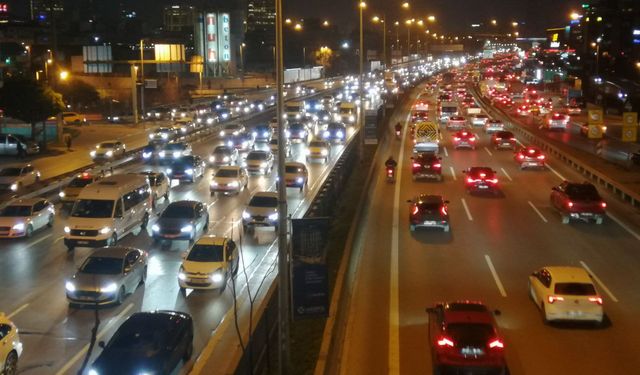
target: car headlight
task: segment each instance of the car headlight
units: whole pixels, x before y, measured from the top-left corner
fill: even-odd
[[[162,133],[161,136],[162,139],[168,139],[168,134],[164,133]]]
[[[196,121],[197,123],[201,123],[202,121],[202,119],[201,118],[197,118]]]
[[[225,119],[229,117],[229,114],[227,113],[223,113],[222,115],[223,119]]]
[[[65,196],[66,195],[64,191],[60,191],[62,192],[58,192],[60,193],[58,194],[60,198],[64,198]]]
[[[183,127],[181,129],[180,127],[180,131],[183,133],[186,133],[187,132],[187,128]]]
[[[65,226],[64,228],[64,232],[66,233],[70,233],[70,228],[69,226]]]
[[[225,132],[224,131],[220,131],[219,135],[221,136],[221,137],[225,135]]]
[[[113,151],[109,150],[111,151],[107,151],[106,154],[107,157],[112,157],[113,155]]]
[[[193,231],[193,226],[191,225],[187,225],[183,227],[182,227],[180,231],[183,233],[189,233]]]
[[[278,219],[278,213],[276,212],[277,213],[270,214],[268,217],[269,220],[274,221]]]
[[[249,219],[251,216],[248,212],[244,211],[242,214],[242,217],[245,219]]]
[[[217,182],[214,180],[212,180],[210,184],[210,186],[218,186],[218,182]]]
[[[323,134],[324,137],[327,138],[330,136],[330,132],[329,131],[325,131]]]
[[[103,293],[114,293],[118,288],[117,284],[113,283],[112,283],[100,288],[100,290]]]
[[[303,183],[304,179],[301,177],[297,177],[296,180],[297,183]]]
[[[103,234],[107,234],[111,232],[111,228],[109,227],[104,227],[98,231],[100,232],[98,233]]]
[[[173,154],[173,158],[178,158],[183,154],[179,151],[174,151]]]
[[[263,132],[263,137],[268,137],[269,136],[269,132],[268,131],[264,131],[266,132]]]
[[[223,162],[229,162],[230,160],[231,159],[227,156],[226,156],[222,158]]]
[[[15,231],[21,232],[24,231],[25,227],[25,224],[23,223],[18,223],[12,226],[12,230]]]
[[[167,174],[171,174],[172,173],[172,169],[171,168],[167,168],[166,171]]]
[[[143,158],[147,159],[151,157],[152,153],[150,152],[143,152],[142,157],[143,155]]]
[[[160,228],[157,224],[153,224],[155,225],[151,225],[153,226],[151,227],[153,232],[157,232],[161,229]]]
[[[193,169],[186,169],[185,172],[186,174],[191,175],[194,173]]]
[[[337,137],[342,138],[344,135],[345,134],[341,131],[339,131],[336,133]]]
[[[164,151],[160,151],[158,155],[159,155],[160,158],[164,158],[166,156],[166,152]]]
[[[321,154],[324,156],[328,155],[328,150],[324,149],[322,151],[321,149]]]
[[[239,185],[240,184],[236,181],[234,181],[230,183],[227,185],[230,187],[238,187]]]
[[[153,139],[154,137],[154,135],[153,134],[149,134],[148,138],[149,136],[149,139]]]
[[[207,124],[212,124],[214,121],[214,119],[212,118],[207,118],[206,121]]]
[[[253,134],[252,135],[254,138],[257,137],[257,132],[255,131],[251,133]]]
[[[261,162],[260,165],[261,168],[266,168],[267,164],[267,162]]]
[[[350,123],[351,122],[355,121],[355,116],[351,115],[350,115],[348,119],[349,119]]]
[[[306,155],[310,155],[311,153],[312,152],[308,149],[306,149],[305,152]]]
[[[223,281],[224,280],[224,276],[222,272],[220,270],[216,270],[211,276],[211,278],[212,282],[217,283],[219,283]]]
[[[185,273],[181,271],[181,272],[178,273],[178,279],[182,281],[185,281],[187,278]]]
[[[65,289],[70,292],[74,292],[76,289],[75,285],[70,281],[67,281],[65,284]]]
[[[91,157],[95,157],[96,156],[96,152],[97,151],[94,150],[90,151],[90,155]]]

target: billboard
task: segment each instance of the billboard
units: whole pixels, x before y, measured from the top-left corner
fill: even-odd
[[[218,62],[218,56],[219,52],[218,45],[218,27],[217,18],[215,13],[207,13],[205,16],[205,37],[206,59],[207,63],[213,63]]]
[[[230,23],[230,17],[229,13],[218,13],[218,35],[219,41],[218,48],[220,60],[218,61],[225,62],[229,62],[231,59],[231,46]]]
[[[157,72],[178,72],[182,70],[182,64],[185,60],[185,46],[181,44],[154,44],[155,60],[158,61],[165,61],[168,63],[161,63],[157,64]]]
[[[103,62],[112,60],[112,50],[110,45],[97,46],[83,46],[83,59],[84,73],[112,73],[112,64]]]

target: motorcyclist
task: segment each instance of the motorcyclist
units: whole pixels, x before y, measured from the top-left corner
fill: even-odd
[[[386,167],[391,169],[395,169],[397,165],[397,163],[393,158],[391,155],[386,161],[385,164]]]

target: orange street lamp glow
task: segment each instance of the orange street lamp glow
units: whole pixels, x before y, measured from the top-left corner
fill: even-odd
[[[291,24],[292,22],[293,21],[289,18],[286,18],[285,21],[286,24]]]
[[[402,4],[402,8],[407,9],[409,9],[410,5],[409,2],[405,2],[403,3]]]
[[[427,20],[430,22],[434,22],[436,21],[436,17],[432,15],[431,15],[427,17]]]
[[[359,3],[359,7],[362,9],[366,8],[367,6],[366,2],[362,1]]]
[[[380,17],[376,16],[374,16],[373,18],[372,16],[372,21],[376,23],[381,21]]]
[[[497,21],[494,19],[491,20],[492,25],[495,25],[493,26],[497,25]]]
[[[324,20],[323,25],[324,27],[328,27],[330,24],[328,20]]]
[[[295,30],[298,31],[302,30],[302,25],[300,23],[296,23],[294,27]]]

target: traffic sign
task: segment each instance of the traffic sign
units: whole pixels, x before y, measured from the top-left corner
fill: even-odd
[[[603,113],[602,109],[590,109],[592,110],[588,110],[588,124],[591,125],[603,125],[604,123]]]
[[[633,127],[638,126],[638,113],[636,112],[624,112],[623,115],[623,127]]]
[[[593,139],[599,139],[603,137],[602,127],[598,125],[588,125],[588,138]]]
[[[622,141],[625,142],[636,142],[637,138],[637,133],[638,127],[636,126],[624,126],[622,129]]]

